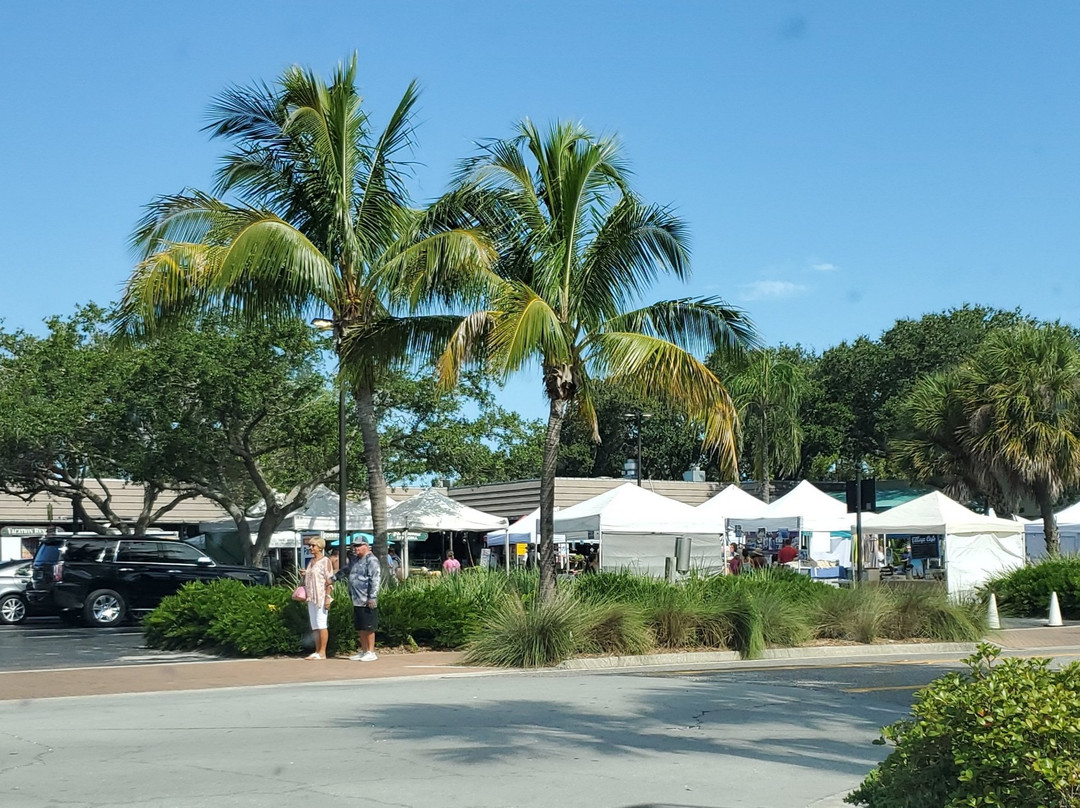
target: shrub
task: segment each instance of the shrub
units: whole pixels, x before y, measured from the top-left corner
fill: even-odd
[[[516,586],[528,587],[539,577],[535,575],[508,577],[503,573],[492,571],[477,572],[429,579],[412,578],[382,593],[380,599],[380,628],[386,642],[392,645],[426,645],[436,648],[454,649],[463,646],[484,620],[509,593],[517,591]]]
[[[246,586],[235,580],[223,579],[212,582],[187,584],[174,595],[165,598],[143,621],[147,645],[157,648],[189,650],[199,648],[208,648],[227,654],[254,657],[295,654],[312,645],[306,605],[290,600],[291,588],[279,587]],[[337,584],[329,617],[330,633],[328,651],[330,655],[355,650],[355,633],[352,626],[351,605],[344,584]]]
[[[894,750],[845,801],[875,808],[950,808],[954,806],[1052,806],[1056,808],[1076,808],[1080,803],[1080,665],[1074,663],[1060,670],[1052,670],[1047,659],[995,659],[1001,650],[985,643],[968,661],[969,672],[948,674],[919,691],[910,717],[883,729],[879,744],[892,743]]]
[[[584,633],[585,625],[583,610],[567,595],[561,593],[549,603],[542,603],[536,599],[526,602],[516,595],[508,595],[485,619],[466,648],[466,661],[473,664],[507,667],[544,667],[554,665],[570,657]]]
[[[989,581],[984,589],[996,593],[1001,612],[1016,616],[1046,616],[1051,593],[1057,591],[1063,616],[1072,619],[1080,619],[1080,556],[1061,556],[1056,558],[1047,558],[1036,563],[1013,570]]]

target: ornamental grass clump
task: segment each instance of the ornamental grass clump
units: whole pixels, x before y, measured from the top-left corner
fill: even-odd
[[[981,603],[975,601],[959,603],[950,603],[945,586],[920,583],[899,583],[887,587],[890,597],[889,612],[881,626],[883,636],[894,640],[923,639],[941,642],[969,642],[977,640],[983,635],[986,627],[985,611]]]
[[[891,612],[893,602],[889,593],[882,586],[861,586],[857,588],[829,588],[818,600],[812,613],[812,629],[814,636],[824,639],[832,639],[871,644],[881,638]]]
[[[891,744],[892,752],[844,801],[874,808],[948,808],[963,806],[1004,806],[1056,808],[1080,807],[1080,663],[1054,670],[1047,659],[997,659],[1001,649],[982,643],[976,654],[966,660],[968,671],[949,673],[918,692],[910,716],[883,729],[878,744]]]
[[[650,653],[655,647],[655,638],[640,608],[632,604],[614,602],[597,606],[583,606],[583,626],[580,637],[576,643],[578,652],[588,654],[619,655],[640,655]]]
[[[586,627],[584,610],[564,593],[560,593],[545,603],[534,597],[527,602],[516,596],[508,595],[482,622],[465,649],[465,661],[470,664],[491,666],[532,668],[553,666],[572,656],[582,639]]]

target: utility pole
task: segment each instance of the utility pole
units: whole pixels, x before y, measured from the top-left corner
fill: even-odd
[[[625,418],[634,420],[636,432],[636,483],[640,488],[642,484],[642,431],[643,419],[651,417],[652,413],[646,413],[639,409],[633,412],[624,414]]]

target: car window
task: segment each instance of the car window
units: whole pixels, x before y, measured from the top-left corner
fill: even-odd
[[[97,562],[102,560],[109,544],[98,540],[94,541],[87,541],[69,540],[64,555],[64,560],[71,563],[86,562]]]
[[[160,543],[148,541],[122,541],[119,546],[117,554],[117,562],[161,563],[167,561]]]
[[[197,563],[199,559],[203,557],[203,553],[196,548],[181,542],[163,542],[160,545],[165,556],[170,563],[182,563],[193,564]]]
[[[35,563],[40,564],[54,564],[60,560],[61,549],[61,545],[57,543],[48,543],[40,545],[35,557]]]

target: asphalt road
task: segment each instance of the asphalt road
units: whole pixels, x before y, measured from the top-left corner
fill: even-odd
[[[14,808],[129,806],[288,806],[311,802],[327,808],[356,805],[534,808],[587,805],[591,808],[799,808],[835,805],[888,750],[871,744],[880,726],[904,715],[914,690],[947,669],[935,664],[877,664],[692,673],[664,672],[463,675],[0,703],[0,804]]]
[[[69,626],[54,618],[32,618],[17,626],[0,626],[0,671],[25,671],[80,667],[145,664],[175,661],[186,661],[214,658],[203,654],[158,651],[146,648],[141,628],[137,624],[108,629],[97,629]]]

